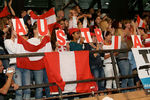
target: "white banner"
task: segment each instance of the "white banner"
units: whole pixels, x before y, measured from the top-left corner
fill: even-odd
[[[136,63],[138,74],[139,77],[143,85],[144,89],[150,89],[150,48],[132,48],[132,50]]]

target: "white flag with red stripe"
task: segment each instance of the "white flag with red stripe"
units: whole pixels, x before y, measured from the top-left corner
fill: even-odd
[[[112,36],[112,46],[111,44],[112,49],[120,49],[121,47],[121,36]]]
[[[63,91],[63,93],[71,92],[75,92],[79,93],[86,92],[97,91],[97,86],[95,82],[80,83],[68,84],[65,85],[65,82],[70,81],[82,80],[87,79],[93,79],[93,77],[90,70],[89,63],[89,51],[71,51],[69,52],[57,52],[45,53],[45,61],[44,61],[47,66],[46,65],[46,69],[48,76],[49,82],[52,83],[56,83]],[[51,86],[50,89],[51,93],[58,93],[58,88],[55,86]]]
[[[141,18],[139,17],[141,16],[137,16],[137,20],[138,26],[139,27],[145,28],[145,24]]]
[[[37,19],[46,19],[47,21],[48,27],[51,32],[53,26],[56,22],[56,17],[55,13],[54,8],[51,8],[50,10],[43,14],[38,16],[39,15],[36,15],[32,10],[30,13],[31,21],[33,26],[33,23],[37,21]]]
[[[33,38],[29,39],[29,41],[27,41],[20,36],[18,35],[17,53],[34,53],[47,52],[51,52],[52,50],[51,44],[50,42],[50,38],[49,36],[45,36],[42,41],[38,40],[39,39]],[[43,59],[44,59],[43,56],[38,56],[40,57],[21,57],[16,58],[17,60],[17,67],[19,68],[23,68],[33,70],[39,70],[45,68],[45,65]]]

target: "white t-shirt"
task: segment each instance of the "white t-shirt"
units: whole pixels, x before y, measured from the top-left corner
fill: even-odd
[[[111,63],[112,61],[110,56],[109,58],[105,59],[104,60],[104,64]],[[103,49],[105,50],[110,49],[112,49],[112,46],[110,45],[103,45]],[[105,53],[105,55],[111,54],[109,53]]]
[[[6,39],[5,41],[4,39],[4,43],[5,47],[9,54],[16,54],[17,52],[17,39],[14,40],[16,41],[14,41],[10,39]],[[10,58],[10,64],[12,64],[16,63],[16,58]]]
[[[42,48],[37,51],[37,53],[44,52],[52,52],[52,47],[50,42],[48,43]],[[26,40],[31,44],[36,46],[40,44],[41,43],[40,39],[36,38],[33,38]],[[43,58],[43,56],[40,56],[36,57],[30,57],[28,58],[32,61],[39,60],[42,58]],[[27,52],[26,50],[26,53],[30,53],[32,52]]]

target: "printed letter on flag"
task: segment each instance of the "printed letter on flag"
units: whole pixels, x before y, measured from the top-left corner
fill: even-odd
[[[121,36],[112,36],[112,49],[120,49],[121,45]]]
[[[45,36],[48,32],[47,20],[45,19],[38,19],[37,21],[38,31],[41,36]]]
[[[99,43],[103,42],[103,40],[102,33],[100,29],[94,29],[98,42]]]
[[[59,45],[63,46],[66,45],[66,38],[65,34],[63,30],[56,30],[56,34],[57,40]]]
[[[140,35],[131,35],[133,43],[133,48],[141,48],[142,47],[142,43],[140,37]]]
[[[12,19],[13,26],[15,31],[17,31],[15,32],[20,35],[24,35],[28,32],[26,32],[24,22],[22,18],[19,19],[19,18],[15,19]]]
[[[82,28],[81,31],[81,36],[85,38],[85,39],[84,43],[88,43],[92,42],[91,36],[89,30],[89,28]]]

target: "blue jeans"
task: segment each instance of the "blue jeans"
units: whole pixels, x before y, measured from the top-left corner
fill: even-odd
[[[3,64],[4,68],[8,68],[9,66],[9,60],[5,58],[6,59],[1,59]],[[4,53],[6,52],[2,49],[0,49],[0,55],[6,54]]]
[[[16,67],[16,65],[13,65],[9,67],[14,67],[15,69],[15,73],[13,77],[16,84],[20,85],[18,86],[31,85],[30,74],[30,70],[19,68]],[[16,90],[16,96],[15,100],[17,100],[30,99],[31,93],[30,89],[27,89],[23,90]]]
[[[51,97],[50,92],[50,88],[49,87],[45,87],[45,93],[47,98],[50,97]],[[44,78],[44,83],[49,83],[47,75],[46,69],[42,70],[44,71],[44,77],[43,80]]]
[[[92,65],[91,67],[91,71],[94,77],[97,78],[104,78],[105,77],[104,72],[104,71],[103,67],[95,66],[97,65]],[[98,83],[98,90],[105,90],[105,84],[104,86],[105,82],[106,81],[98,81],[97,85]]]
[[[120,70],[120,74],[123,76],[128,75],[132,75],[132,69],[130,65],[129,60],[120,60],[119,59],[118,64]],[[134,85],[134,83],[133,78],[129,78],[127,79],[122,79],[122,83],[121,87],[124,88],[128,87],[126,86],[133,87]]]
[[[132,70],[136,68],[136,64],[132,51],[129,51],[128,54],[129,63],[130,63]]]
[[[41,70],[34,70],[32,71],[35,82],[35,84],[43,84],[43,69]],[[36,88],[35,99],[39,99],[43,98],[43,88]]]

